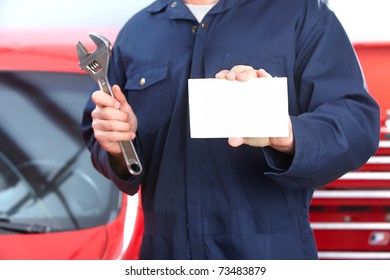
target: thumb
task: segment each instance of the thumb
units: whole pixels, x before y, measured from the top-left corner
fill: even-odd
[[[243,144],[244,144],[255,147],[264,147],[270,145],[270,139],[267,137],[263,137],[255,138],[250,137],[246,138],[230,138],[228,139],[228,143],[233,147],[237,147],[242,145]]]
[[[127,101],[126,97],[125,96],[118,85],[114,85],[112,88],[112,91],[114,95],[115,100],[116,99],[119,104],[115,104],[115,106],[116,108],[129,113],[131,112],[132,114],[132,110],[130,106]]]
[[[257,137],[255,138],[244,138],[244,144],[255,147],[262,147],[269,146],[271,143],[269,138],[267,137]]]
[[[114,85],[112,88],[113,95],[116,100],[117,104],[115,104],[115,107],[121,111],[127,113],[129,117],[129,123],[131,124],[131,128],[132,136],[134,139],[138,126],[138,122],[137,118],[128,102],[127,101],[126,97],[123,93],[118,85]]]

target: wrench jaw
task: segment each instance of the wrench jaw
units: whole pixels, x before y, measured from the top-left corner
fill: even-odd
[[[91,39],[95,44],[97,46],[97,50],[106,50],[108,49],[111,54],[111,48],[112,50],[111,44],[109,40],[103,36],[94,32],[92,32],[88,34]]]
[[[98,34],[94,33],[89,33],[89,36],[96,46],[96,50],[94,52],[90,53],[84,45],[79,41],[77,42],[76,47],[79,60],[79,65],[81,69],[85,71],[97,81],[105,77],[107,73],[109,58],[111,54],[112,48],[110,41],[104,37]]]
[[[85,71],[92,77],[96,80],[95,76],[95,72],[94,72],[87,66],[91,63],[90,59],[91,53],[89,53],[85,46],[79,41],[78,41],[76,45],[77,53],[79,59],[79,63],[80,69]]]
[[[88,50],[85,47],[79,40],[76,45],[77,53],[78,57],[80,62],[84,60],[89,54]]]

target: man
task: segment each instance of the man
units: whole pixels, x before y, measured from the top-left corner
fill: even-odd
[[[310,0],[252,0],[188,1],[158,0],[137,14],[123,27],[116,41],[110,66],[110,81],[114,86],[115,99],[100,91],[94,92],[85,110],[83,125],[84,136],[92,155],[92,160],[97,170],[113,181],[121,191],[134,195],[142,184],[142,202],[145,220],[143,240],[140,255],[141,259],[317,259],[317,251],[308,217],[308,210],[314,189],[328,183],[349,171],[361,167],[377,149],[379,134],[379,107],[366,91],[363,77],[353,49],[342,27],[336,17],[322,1]],[[271,138],[191,139],[189,133],[188,108],[188,78],[215,78],[244,81],[254,78],[270,78],[274,76],[287,77],[290,121],[290,136],[283,138]],[[139,176],[132,176],[128,173],[121,157],[118,142],[133,139],[145,171]]]

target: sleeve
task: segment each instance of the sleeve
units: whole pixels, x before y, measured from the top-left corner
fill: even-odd
[[[84,141],[91,154],[91,160],[95,168],[102,174],[113,182],[121,191],[130,195],[134,195],[138,190],[142,176],[142,173],[138,176],[133,176],[129,174],[129,179],[125,180],[116,175],[109,162],[109,155],[99,144],[96,140],[93,134],[91,113],[95,107],[90,96],[84,109],[81,127]],[[110,61],[109,72],[109,80],[111,85],[117,84],[122,88],[125,83],[126,77],[120,57],[120,47],[122,39],[122,32],[120,32],[114,46]],[[98,90],[97,86],[94,90]],[[134,146],[137,146],[136,142]],[[141,162],[142,160],[139,154]]]
[[[323,186],[350,171],[361,167],[377,149],[379,141],[380,124],[379,109],[377,104],[367,91],[360,66],[352,45],[335,15],[327,9],[313,24],[303,27],[297,41],[296,62],[294,72],[295,93],[299,104],[299,113],[291,117],[295,142],[295,156],[291,158],[271,148],[263,148],[267,162],[273,171],[265,173],[281,186],[292,188],[310,188]]]

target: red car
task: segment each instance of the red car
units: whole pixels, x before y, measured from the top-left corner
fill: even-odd
[[[137,258],[138,250],[128,246],[133,230],[137,207],[137,197],[130,198],[120,192],[105,178],[94,169],[82,139],[80,125],[83,109],[91,89],[95,84],[92,78],[79,69],[75,42],[80,41],[93,51],[94,46],[87,34],[92,31],[102,34],[113,42],[119,29],[133,14],[153,1],[149,0],[108,2],[96,4],[92,1],[22,1],[2,0],[0,12],[0,241],[0,259],[104,259]],[[135,234],[131,244],[139,245],[140,235]],[[135,231],[142,226],[142,219]],[[44,3],[45,9],[40,8]]]
[[[13,32],[0,31],[0,39],[0,215],[0,259],[117,259],[122,257],[127,198],[114,187],[111,182],[100,175],[93,167],[81,136],[80,125],[83,108],[87,100],[90,89],[94,86],[94,80],[79,69],[75,45],[78,40],[85,40],[87,47],[89,38],[86,31],[54,33],[42,32]],[[104,32],[106,36],[113,38],[115,33]]]

